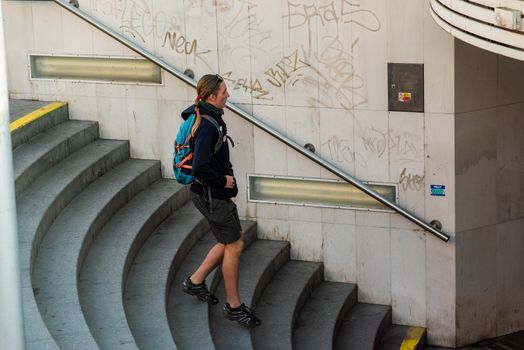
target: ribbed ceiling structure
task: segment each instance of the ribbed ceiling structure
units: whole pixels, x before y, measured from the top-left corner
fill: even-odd
[[[430,0],[432,17],[441,27],[455,37],[472,45],[509,57],[524,61],[524,31],[521,19],[524,12],[524,0]]]

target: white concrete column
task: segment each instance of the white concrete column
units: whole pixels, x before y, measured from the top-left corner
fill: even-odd
[[[11,142],[11,137],[9,127],[9,111],[6,56],[3,25],[0,25],[0,311],[0,341],[3,348],[17,350],[24,349],[23,319],[18,248],[17,226],[15,196]],[[3,23],[2,7],[0,5],[0,17]]]

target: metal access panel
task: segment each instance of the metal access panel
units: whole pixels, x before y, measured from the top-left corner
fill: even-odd
[[[424,112],[424,64],[419,64],[388,63],[388,111]]]

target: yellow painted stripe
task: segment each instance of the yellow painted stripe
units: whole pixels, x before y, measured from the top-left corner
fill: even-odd
[[[42,107],[14,121],[10,123],[10,133],[32,122],[53,111],[68,104],[64,102],[53,102]]]
[[[407,331],[403,341],[400,347],[400,350],[412,350],[416,349],[417,346],[421,340],[425,333],[425,328],[419,327],[409,327]]]

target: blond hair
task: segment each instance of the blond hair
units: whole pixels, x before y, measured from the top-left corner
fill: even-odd
[[[201,122],[200,108],[200,104],[208,99],[212,95],[218,93],[220,86],[224,79],[217,74],[208,74],[201,77],[197,84],[197,96],[195,100],[195,105],[196,117],[195,121],[191,130],[191,134],[193,138]]]

